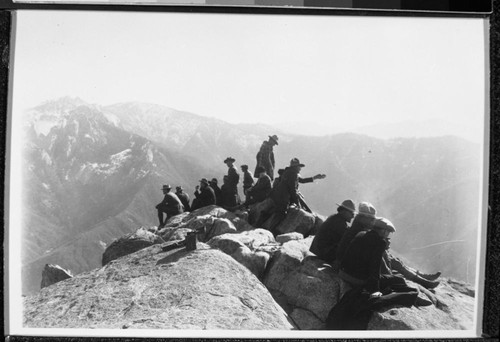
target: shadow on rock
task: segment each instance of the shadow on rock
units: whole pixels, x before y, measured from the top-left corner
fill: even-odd
[[[190,254],[193,251],[189,251],[184,248],[181,249],[176,251],[157,261],[156,265],[167,264],[176,262],[182,258]]]

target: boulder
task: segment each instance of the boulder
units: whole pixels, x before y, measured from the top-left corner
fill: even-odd
[[[173,241],[184,240],[189,232],[193,231],[192,230],[191,228],[173,228],[167,227],[169,228],[162,229],[159,233],[159,234],[163,239],[165,241]]]
[[[302,309],[298,308],[294,308],[290,315],[290,316],[293,321],[298,327],[301,330],[322,330],[324,327],[324,323],[320,320],[313,314],[309,311]]]
[[[49,264],[45,264],[45,266],[42,272],[41,288],[43,288],[66,279],[73,277],[71,273],[58,265]]]
[[[312,314],[321,321],[325,322],[331,309],[339,300],[341,296],[341,280],[331,267],[315,256],[306,256],[303,260],[300,266],[288,274],[278,290],[287,297],[288,303],[292,305],[296,308],[300,308],[307,311]]]
[[[238,232],[250,230],[254,229],[254,227],[250,225],[247,221],[241,218],[237,215],[218,206],[213,205],[201,208],[200,208],[187,215],[183,218],[183,222],[189,221],[194,217],[200,216],[204,216],[208,215],[217,218],[221,218],[229,220],[235,227]]]
[[[155,234],[150,232],[147,228],[142,227],[133,233],[128,234],[112,242],[106,249],[103,254],[102,259],[102,265],[104,266],[111,261],[126,255],[130,254],[147,247],[165,242],[161,237]]]
[[[219,249],[232,257],[246,267],[259,278],[263,275],[271,256],[278,248],[278,247],[271,232],[263,229],[254,229],[256,230],[242,232],[237,234],[226,234],[217,236],[211,239],[208,243],[211,247]]]
[[[308,246],[300,241],[295,240],[284,243],[281,247],[274,255],[268,267],[268,271],[263,281],[267,288],[273,291],[279,291],[289,274],[296,269],[299,268],[305,256],[309,254]]]
[[[314,215],[301,209],[294,207],[290,207],[284,220],[276,227],[277,235],[286,234],[286,233],[295,232],[301,233],[302,235],[306,237],[310,235],[315,225],[316,219]],[[263,228],[269,229],[273,216],[263,224]]]
[[[84,328],[125,329],[130,328],[212,330],[290,330],[295,328],[284,311],[274,300],[262,283],[248,270],[232,258],[218,250],[211,249],[199,242],[199,249],[192,251],[177,249],[162,253],[162,246],[155,245],[115,260],[103,267],[42,289],[38,294],[23,298],[23,326],[29,328]]]
[[[272,207],[273,209],[273,203],[271,199],[267,197],[264,201],[251,205],[250,206],[248,213],[248,221],[251,225],[256,226],[257,222],[262,222],[266,220],[268,215],[270,215],[266,213],[271,210]]]
[[[276,238],[276,241],[282,244],[283,244],[289,241],[296,240],[302,240],[304,237],[301,233],[293,232],[292,233],[288,233],[280,235],[279,234]]]

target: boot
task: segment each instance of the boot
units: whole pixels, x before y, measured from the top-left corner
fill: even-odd
[[[440,277],[441,273],[442,272],[437,272],[433,274],[428,274],[422,273],[419,271],[417,271],[417,275],[423,278],[431,281],[435,281],[436,280]]]
[[[415,301],[415,306],[429,306],[433,304],[428,298],[425,298],[419,294],[416,298]]]
[[[410,279],[414,282],[422,286],[427,289],[432,289],[438,286],[440,282],[438,281],[434,281],[428,280],[418,275],[412,278],[414,279]]]

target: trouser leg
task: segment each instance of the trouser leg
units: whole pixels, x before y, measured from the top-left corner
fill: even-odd
[[[159,227],[163,226],[163,211],[159,209],[157,209],[158,216],[159,222]]]

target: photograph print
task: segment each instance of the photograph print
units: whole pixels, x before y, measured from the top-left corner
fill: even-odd
[[[154,12],[44,11],[18,10],[14,22],[8,177],[9,334],[63,336],[199,336],[334,337],[350,336],[469,337],[480,336],[485,245],[488,128],[486,19],[452,18]]]

